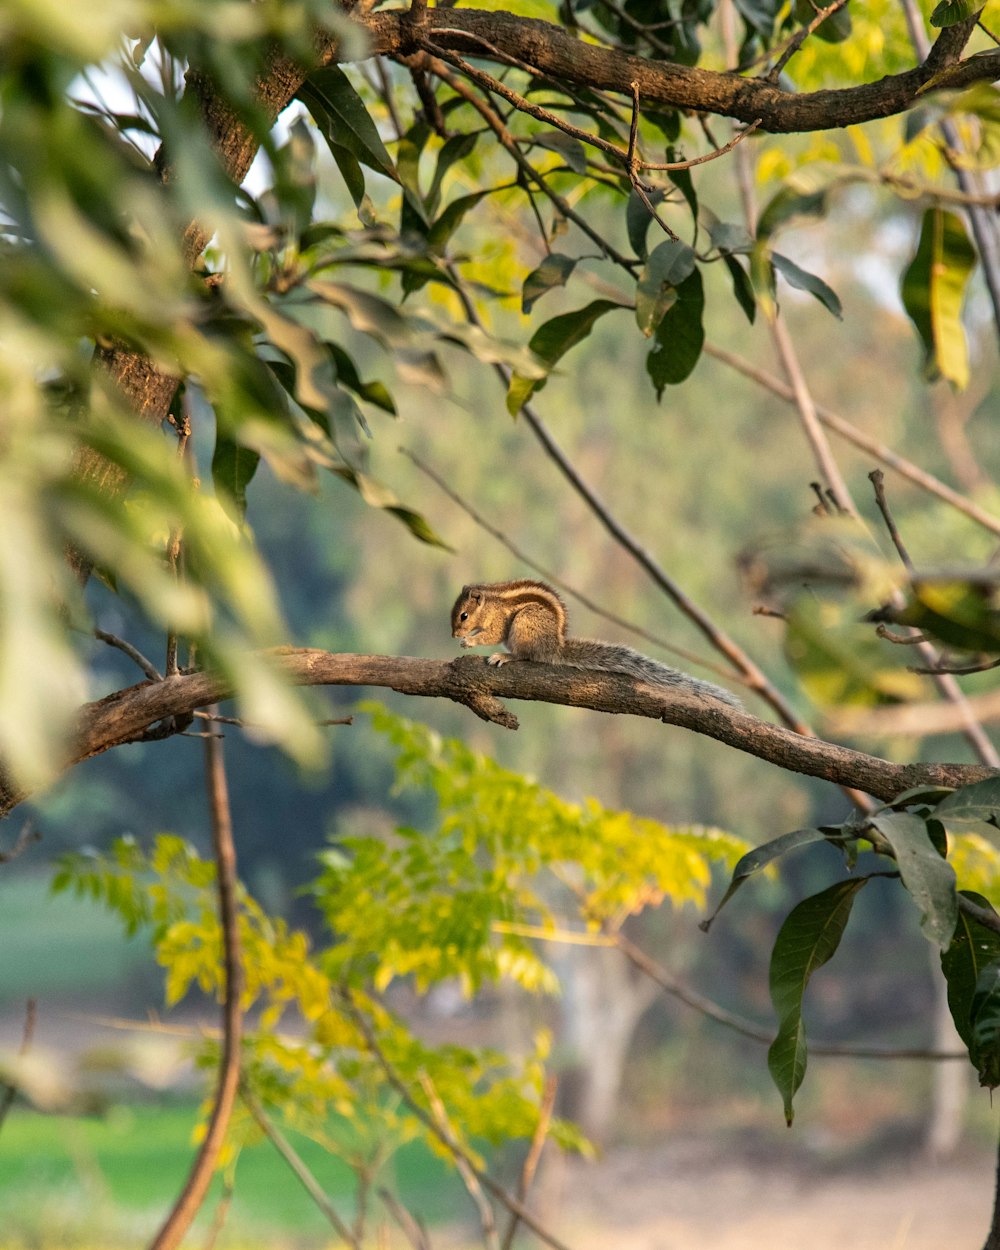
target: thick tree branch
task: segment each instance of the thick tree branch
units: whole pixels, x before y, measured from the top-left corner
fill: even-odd
[[[274,657],[291,681],[299,685],[376,686],[415,696],[450,699],[468,707],[481,718],[514,729],[519,724],[500,699],[520,699],[651,718],[699,733],[784,769],[859,790],[882,800],[890,800],[906,789],[919,785],[956,787],[996,775],[993,769],[978,765],[924,762],[902,765],[780,727],[716,701],[692,699],[620,676],[528,662],[489,667],[481,657],[464,656],[451,661],[370,655],[334,654],[318,650],[281,648]],[[150,727],[233,695],[230,685],[220,676],[200,671],[134,686],[82,707],[76,737],[65,762],[68,767],[117,746],[144,739]],[[27,795],[9,786],[0,787],[0,816],[4,816]]]
[[[904,112],[915,104],[922,89],[937,75],[941,85],[956,88],[1000,77],[1000,50],[979,54],[960,62],[958,58],[975,24],[973,19],[944,29],[924,62],[910,70],[859,86],[797,94],[765,81],[633,56],[585,43],[560,26],[503,12],[430,8],[418,30],[405,10],[372,13],[364,22],[372,40],[371,52],[392,57],[407,56],[420,50],[425,36],[446,50],[495,60],[483,46],[492,45],[503,58],[524,64],[555,81],[631,95],[631,81],[637,81],[642,102],[727,116],[749,123],[760,117],[762,129],[775,134],[845,127]],[[330,60],[338,56],[332,43],[326,53]]]

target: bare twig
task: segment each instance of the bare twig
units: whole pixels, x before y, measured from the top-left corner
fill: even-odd
[[[525,1202],[536,1172],[547,1138],[555,1103],[557,1084],[555,1076],[550,1076],[547,1080],[541,1103],[538,1121],[521,1172],[517,1194],[519,1201]],[[516,1212],[511,1214],[507,1229],[503,1238],[501,1250],[511,1250],[520,1220]]]
[[[168,570],[175,581],[179,581],[182,573],[181,567],[183,530],[178,526],[171,530],[166,548],[166,559]],[[176,453],[179,460],[184,460],[191,434],[190,417],[186,411],[181,416],[171,415],[170,424],[174,426],[177,434],[177,446]],[[165,666],[165,675],[172,676],[179,672],[178,657],[178,637],[175,629],[171,628],[168,633]]]
[[[882,516],[888,532],[901,561],[908,572],[913,573],[914,567],[889,507],[884,486],[884,474],[881,469],[876,469],[867,474],[873,486],[876,503]]]
[[[41,840],[41,832],[35,828],[33,822],[29,819],[24,824],[19,832],[14,844],[10,850],[0,850],[0,864],[8,863],[23,854],[31,843]]]
[[[934,666],[909,666],[910,670],[917,673],[932,675],[942,673],[949,673],[955,675],[971,675],[992,670],[1000,666],[1000,659],[983,659],[978,662],[962,665],[952,664],[943,659]]]
[[[355,1250],[361,1250],[361,1246],[348,1224],[342,1219],[316,1179],[301,1157],[267,1115],[245,1081],[241,1081],[239,1088],[240,1097],[251,1115],[340,1238]]]
[[[487,1250],[500,1250],[494,1211],[484,1192],[476,1172],[466,1154],[461,1148],[449,1121],[446,1109],[428,1074],[422,1073],[419,1079],[440,1136],[451,1151],[456,1167],[463,1182],[478,1211],[484,1240]]]
[[[22,1056],[26,1055],[31,1046],[37,1019],[37,1000],[33,997],[29,997],[26,1002],[25,1019],[18,1054]],[[17,1090],[16,1083],[4,1084],[3,1092],[0,1096],[0,1127],[1,1129],[16,1098]]]
[[[222,1147],[237,1094],[240,1076],[243,977],[238,918],[236,859],[222,742],[213,736],[205,741],[206,770],[214,856],[216,863],[219,919],[223,950],[222,1005],[223,1038],[217,1087],[206,1133],[184,1186],[162,1227],[151,1244],[151,1250],[174,1250],[180,1244],[204,1200]]]
[[[341,996],[346,1009],[364,1037],[369,1049],[391,1085],[395,1088],[411,1111],[446,1147],[456,1160],[461,1156],[481,1186],[513,1213],[544,1242],[555,1250],[569,1250],[566,1244],[549,1231],[517,1198],[476,1165],[461,1145],[443,1132],[432,1115],[415,1099],[408,1086],[382,1049],[368,1019],[355,1002],[350,992],[345,990]]]
[[[153,663],[149,660],[131,644],[123,639],[102,629],[95,628],[93,632],[95,638],[119,650],[135,663],[151,681],[159,681],[164,678]]]
[[[827,408],[816,404],[816,414],[820,421],[828,428],[846,441],[873,456],[901,476],[950,505],[995,535],[1000,536],[1000,520],[950,487]],[[786,401],[794,403],[794,391],[783,380],[732,352],[707,342],[704,348],[706,352]]]
[[[835,0],[830,4],[817,11],[812,19],[792,36],[776,63],[765,77],[765,81],[772,83],[777,83],[781,73],[787,63],[801,47],[804,42],[824,21],[844,7],[848,0]]]
[[[723,145],[701,156],[677,162],[657,163],[641,161],[640,169],[647,171],[674,171],[690,169],[716,160],[732,151],[759,128],[762,120],[758,118],[750,122],[742,129],[736,132],[733,138]]]
[[[379,1197],[415,1250],[431,1250],[431,1244],[426,1231],[420,1222],[399,1201],[388,1189],[380,1188],[378,1192]]]

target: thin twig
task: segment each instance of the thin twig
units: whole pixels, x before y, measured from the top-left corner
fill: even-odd
[[[947,673],[955,675],[971,675],[988,671],[1000,667],[1000,659],[987,660],[984,658],[981,662],[962,665],[953,665],[942,659],[935,667],[909,666],[909,671],[922,674],[933,675],[941,673]]]
[[[301,1157],[267,1115],[245,1081],[241,1081],[239,1089],[240,1097],[252,1117],[283,1159],[340,1238],[356,1250],[361,1250],[361,1245],[348,1225],[340,1216],[316,1179]]]
[[[236,856],[222,742],[214,736],[205,741],[206,778],[217,880],[218,906],[223,956],[222,985],[222,1047],[216,1092],[206,1132],[183,1189],[151,1245],[151,1250],[174,1250],[180,1244],[204,1200],[221,1151],[237,1094],[240,1076],[243,978],[237,895]]]
[[[403,454],[482,529],[512,553],[517,559],[540,575],[544,580],[560,589],[596,615],[638,637],[687,662],[703,668],[729,680],[743,681],[730,670],[713,663],[702,656],[681,647],[610,611],[536,561],[510,540],[508,536],[489,522],[461,496],[433,469],[414,452],[401,446],[398,450]]]
[[[120,651],[135,663],[151,681],[162,681],[163,677],[156,668],[154,664],[149,660],[130,643],[123,639],[102,629],[95,628],[93,632],[95,638]]]
[[[1000,520],[925,471],[829,409],[817,404],[816,413],[821,422],[840,437],[879,460],[901,476],[955,508],[995,535],[1000,536]],[[783,380],[745,359],[710,342],[705,343],[704,351],[788,402],[794,403],[794,391]]]
[[[553,1234],[510,1192],[477,1166],[463,1147],[443,1134],[432,1115],[415,1099],[408,1086],[382,1049],[368,1019],[356,1004],[350,992],[345,990],[340,994],[345,1007],[364,1037],[370,1051],[391,1085],[395,1088],[411,1111],[446,1147],[454,1157],[462,1156],[482,1186],[510,1211],[517,1213],[521,1221],[554,1250],[569,1250],[568,1246]]]
[[[446,1109],[427,1073],[420,1073],[419,1081],[441,1136],[452,1152],[456,1167],[463,1182],[478,1211],[484,1241],[488,1250],[500,1250],[494,1211],[471,1164],[459,1147],[457,1138],[449,1122]]]
[[[37,1018],[37,1000],[33,997],[29,997],[26,1001],[25,1019],[18,1054],[23,1057],[30,1049],[34,1034]],[[4,1085],[3,1093],[0,1097],[0,1127],[1,1129],[16,1098],[17,1086],[13,1083],[8,1083]]]
[[[876,502],[894,546],[904,566],[911,575],[914,570],[914,566],[902,538],[889,507],[884,486],[884,474],[881,469],[875,469],[868,474],[869,479],[872,483]]]
[[[0,850],[0,864],[8,863],[23,854],[31,843],[41,840],[42,833],[34,827],[33,821],[29,819],[24,824],[19,832],[14,844],[9,851]]]
[[[848,0],[835,0],[830,4],[817,11],[812,19],[792,36],[778,60],[766,76],[765,81],[772,83],[777,83],[781,73],[787,63],[797,52],[805,41],[824,21],[844,7]]]
[[[876,635],[880,638],[895,645],[915,646],[922,642],[927,641],[926,636],[917,632],[906,635],[895,634],[881,623],[876,626]]]
[[[378,1192],[379,1197],[415,1250],[431,1250],[431,1244],[425,1229],[422,1225],[412,1214],[388,1189],[380,1188]]]
[[[547,1138],[555,1103],[557,1088],[557,1079],[550,1075],[546,1083],[540,1107],[539,1117],[520,1175],[517,1196],[520,1202],[525,1202],[536,1172]],[[520,1220],[518,1213],[512,1213],[503,1240],[501,1250],[511,1250]]]
[[[181,563],[182,555],[183,529],[178,525],[171,530],[168,540],[166,552],[166,561],[169,572],[175,581],[179,581],[182,573]],[[180,461],[184,459],[191,434],[190,416],[186,412],[179,416],[171,413],[170,422],[177,432],[177,446],[176,453]],[[165,665],[165,676],[174,676],[179,672],[178,657],[178,637],[175,629],[171,628],[168,632]]]
[[[758,118],[748,124],[736,133],[732,139],[725,144],[701,156],[677,162],[655,163],[640,161],[640,168],[645,171],[676,171],[690,169],[716,160],[732,151],[762,125],[762,119]]]

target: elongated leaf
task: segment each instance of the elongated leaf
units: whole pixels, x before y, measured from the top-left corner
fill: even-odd
[[[753,284],[747,272],[740,261],[733,254],[724,254],[723,259],[731,278],[734,296],[751,324],[755,321],[757,305]]]
[[[587,171],[587,163],[586,150],[582,142],[573,136],[559,131],[549,131],[532,136],[532,141],[539,146],[555,152],[562,156],[568,166],[576,173],[580,175],[585,175]]]
[[[774,266],[793,287],[806,291],[811,294],[838,319],[842,319],[842,307],[839,297],[827,283],[817,276],[803,269],[784,255],[772,251],[771,259]]]
[[[626,208],[626,227],[629,241],[636,255],[644,259],[648,251],[646,241],[652,217],[645,203],[633,190],[630,194]],[[649,202],[655,207],[662,202],[664,195],[663,190],[656,190],[648,195]]]
[[[929,20],[931,25],[940,28],[951,26],[967,19],[982,8],[982,0],[942,0],[932,12]]]
[[[827,840],[824,834],[819,828],[802,828],[782,835],[750,851],[739,860],[734,868],[729,886],[713,913],[698,925],[706,933],[721,910],[747,879],[782,855],[803,846]]]
[[[653,334],[666,312],[677,300],[677,288],[694,270],[696,261],[693,248],[678,240],[666,240],[651,252],[641,273],[636,288],[636,319],[639,329],[648,337]]]
[[[427,196],[427,207],[430,214],[435,214],[439,206],[443,180],[446,174],[454,164],[470,155],[474,149],[479,137],[477,133],[465,134],[461,133],[452,136],[445,142],[439,153],[434,175]]]
[[[797,217],[818,217],[823,215],[827,209],[827,189],[801,190],[794,187],[784,187],[775,195],[762,212],[757,226],[757,237],[759,241],[767,240],[780,226]]]
[[[925,211],[917,249],[904,274],[902,286],[902,301],[922,340],[925,354],[924,374],[931,380],[943,377],[962,390],[969,379],[968,349],[961,313],[967,283],[976,262],[976,254],[960,217],[936,206]]]
[[[299,89],[298,97],[306,107],[329,144],[345,148],[361,163],[398,183],[399,178],[394,164],[379,135],[376,127],[363,102],[344,71],[334,64],[313,71]]]
[[[838,883],[798,904],[785,920],[777,936],[770,963],[770,993],[779,1021],[778,1033],[768,1052],[769,1070],[783,1099],[786,1122],[791,1125],[793,1117],[793,1099],[804,1078],[807,1061],[806,1035],[801,1013],[804,991],[813,973],[830,959],[839,945],[857,894],[868,878],[856,878]]]
[[[607,300],[596,300],[582,308],[553,318],[541,325],[529,341],[529,348],[550,370],[564,354],[590,334],[596,322],[608,312],[625,308],[622,304]],[[544,378],[527,378],[515,373],[512,377],[507,396],[508,411],[515,416],[531,394],[544,384]]]
[[[700,356],[705,338],[702,320],[704,305],[704,294],[701,272],[696,268],[677,288],[677,300],[664,314],[656,330],[654,345],[647,357],[646,366],[659,400],[665,386],[679,384],[689,376]]]
[[[996,833],[995,827],[1000,819],[1000,778],[989,778],[983,781],[965,786],[947,795],[935,808],[933,814],[947,829],[961,832],[980,831],[984,824],[989,824],[994,837]]]
[[[991,1089],[1000,1084],[1000,961],[994,960],[983,967],[977,980],[970,1008],[971,1032],[970,1054],[979,1072],[981,1084]]]
[[[333,360],[339,382],[368,402],[388,413],[396,415],[397,410],[391,394],[382,382],[376,380],[367,382],[362,380],[352,359],[344,349],[337,344],[327,342],[326,346]]]
[[[253,477],[260,462],[260,454],[256,451],[241,445],[227,436],[218,434],[211,464],[212,478],[220,501],[228,514],[241,523],[245,518],[247,502],[246,489]]]
[[[1000,935],[960,912],[952,942],[941,954],[942,970],[946,980],[948,1004],[957,1032],[968,1049],[970,1061],[978,1070],[982,1084],[997,1084],[987,1079],[995,1074],[997,1066],[997,1047],[995,1038],[981,1048],[975,1035],[974,1002],[982,975],[987,968],[1000,965]],[[985,898],[971,891],[961,891],[962,895],[977,905],[993,912],[992,907]]]
[[[921,914],[921,927],[926,937],[941,948],[947,948],[954,934],[958,913],[955,872],[947,860],[943,859],[932,843],[925,821],[919,816],[906,812],[891,812],[874,816],[871,822],[890,843],[904,883]]]
[[[551,253],[525,279],[522,290],[522,312],[528,314],[539,299],[550,290],[564,286],[578,263],[577,259],[558,253]]]

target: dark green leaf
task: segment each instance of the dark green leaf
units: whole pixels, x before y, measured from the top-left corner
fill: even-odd
[[[714,220],[709,225],[709,232],[712,243],[723,254],[737,253],[744,254],[749,254],[753,247],[753,240],[745,227],[739,224]]]
[[[551,253],[525,279],[522,290],[522,312],[528,315],[538,299],[551,290],[564,285],[578,263],[577,259],[557,253]]]
[[[330,142],[328,146],[342,176],[346,187],[356,207],[359,219],[363,225],[370,226],[375,222],[374,208],[366,190],[365,178],[361,165],[349,149],[339,144]]]
[[[587,160],[586,151],[583,144],[579,139],[559,131],[548,131],[532,136],[532,141],[537,145],[557,153],[562,156],[568,166],[576,173],[580,175],[585,175],[587,171]]]
[[[596,300],[578,310],[557,316],[544,323],[531,338],[529,346],[532,351],[550,370],[564,354],[590,334],[595,323],[608,312],[625,308],[621,303],[605,300]],[[507,396],[507,406],[510,413],[515,416],[533,392],[544,383],[544,378],[527,378],[515,373],[512,377]]]
[[[732,282],[734,296],[752,325],[755,320],[757,304],[753,285],[747,272],[741,263],[733,254],[723,254],[723,260],[730,274]]]
[[[959,829],[964,825],[978,826],[985,822],[995,822],[1000,812],[1000,778],[989,778],[982,781],[961,787],[947,795],[934,809],[934,816],[951,829]]]
[[[629,196],[626,208],[626,228],[630,244],[638,257],[643,258],[648,254],[646,241],[652,217],[645,203],[633,190]],[[655,190],[646,197],[655,208],[664,199],[664,193],[660,190]]]
[[[979,1069],[981,1081],[992,1060],[980,1054],[974,1040],[973,1027],[973,1002],[977,986],[984,969],[1000,964],[1000,935],[980,924],[964,913],[960,911],[954,936],[950,945],[941,955],[942,970],[947,984],[948,1005],[957,1031],[969,1051],[970,1061]],[[987,899],[973,892],[961,891],[962,895],[978,906],[994,911]]]
[[[444,143],[438,155],[435,171],[427,197],[427,207],[430,214],[436,214],[439,206],[443,179],[450,168],[457,162],[464,159],[472,153],[480,136],[476,133],[467,134],[461,133],[452,136]]]
[[[942,28],[954,25],[971,17],[983,7],[982,0],[942,0],[931,13],[929,21],[932,26]]]
[[[736,0],[735,6],[746,25],[759,33],[766,46],[770,42],[778,9],[782,6],[774,4],[774,0]]]
[[[245,517],[247,504],[246,489],[253,477],[260,462],[259,453],[241,445],[224,435],[218,433],[211,465],[211,473],[219,501],[230,515],[242,524]]]
[[[656,331],[654,346],[647,357],[646,367],[659,399],[665,386],[679,384],[689,376],[700,356],[705,337],[702,321],[704,306],[703,282],[700,272],[697,268],[677,287],[677,300],[666,312],[660,321]]]
[[[670,180],[681,192],[688,205],[693,219],[697,222],[698,216],[698,200],[690,170],[667,170],[667,175]],[[671,147],[667,148],[666,162],[672,162],[685,159],[684,155]]]
[[[346,148],[357,160],[394,181],[400,181],[396,169],[363,102],[345,73],[337,65],[327,65],[312,72],[299,89],[298,96],[310,112],[329,144]]]
[[[801,192],[791,187],[784,187],[776,194],[761,213],[757,229],[757,237],[760,242],[768,239],[780,226],[797,217],[820,217],[826,212],[827,191],[823,189],[812,192]]]
[[[695,252],[690,246],[678,240],[666,240],[651,252],[637,282],[636,295],[636,319],[638,327],[648,337],[652,335],[665,313],[677,300],[677,289],[695,269]]]
[[[969,1049],[973,1061],[979,1072],[981,1084],[991,1089],[1000,1084],[1000,960],[985,965],[980,972],[970,1006],[971,1038]]]
[[[954,934],[958,913],[955,872],[950,863],[940,855],[931,840],[924,820],[915,814],[904,812],[891,812],[873,816],[871,822],[891,845],[903,882],[921,914],[921,927],[928,940],[943,948],[948,946]]]
[[[902,301],[923,343],[925,356],[924,371],[930,381],[942,376],[960,390],[967,384],[969,376],[968,349],[961,314],[966,287],[977,258],[961,218],[956,214],[933,206],[925,211],[916,252],[903,277]]]
[[[700,922],[699,927],[706,932],[726,904],[749,877],[781,856],[799,847],[827,840],[825,834],[819,828],[802,828],[782,835],[750,851],[739,860],[734,868],[729,886],[711,916]]]
[[[851,32],[851,18],[846,6],[825,19],[813,32],[820,39],[829,43],[838,43],[848,38]],[[816,9],[810,0],[795,0],[793,8],[795,18],[805,26],[816,16]]]
[[[431,226],[428,235],[429,242],[438,249],[444,245],[461,222],[468,211],[477,205],[482,199],[498,190],[507,188],[503,187],[492,187],[459,197],[448,204]]]
[[[793,287],[806,291],[814,296],[838,319],[842,319],[842,307],[838,296],[828,284],[817,276],[803,269],[782,254],[772,252],[771,259],[774,266]]]
[[[899,809],[909,806],[916,806],[924,804],[938,804],[955,791],[951,788],[935,786],[916,786],[903,791],[889,803],[885,804],[885,809]]]
[[[327,342],[326,346],[334,362],[338,381],[370,403],[395,416],[396,407],[391,395],[383,383],[376,381],[366,382],[362,380],[352,359],[343,348],[336,344]]]
[[[779,1021],[778,1033],[768,1052],[768,1068],[783,1098],[786,1121],[791,1124],[793,1117],[793,1099],[804,1078],[807,1060],[806,1035],[801,1013],[804,992],[813,973],[830,959],[838,947],[849,918],[855,896],[866,883],[868,878],[854,878],[836,884],[798,904],[785,920],[777,936],[770,963],[770,993]]]

